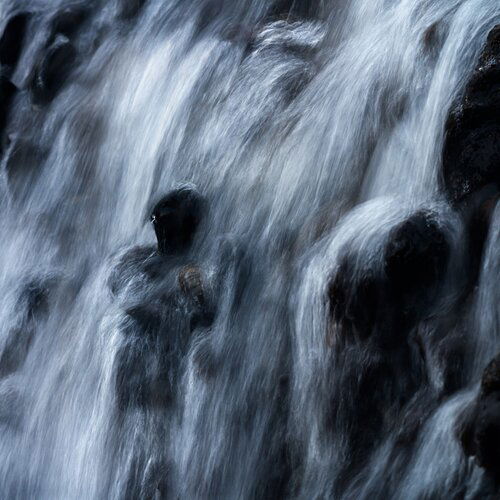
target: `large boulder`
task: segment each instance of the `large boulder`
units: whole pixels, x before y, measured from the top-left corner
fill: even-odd
[[[498,189],[500,185],[500,24],[490,32],[484,49],[471,78],[466,87],[463,96],[452,106],[446,125],[446,134],[443,152],[443,168],[442,177],[444,189],[452,202],[460,202],[487,185],[492,183]]]
[[[450,243],[434,212],[422,210],[415,213],[393,228],[389,233],[383,254],[382,268],[375,265],[359,268],[359,262],[366,262],[356,254],[347,252],[342,255],[338,268],[329,281],[327,291],[330,316],[333,324],[339,326],[344,335],[351,338],[366,339],[376,330],[383,333],[387,340],[410,328],[414,321],[425,316],[437,293],[448,266],[450,251]]]

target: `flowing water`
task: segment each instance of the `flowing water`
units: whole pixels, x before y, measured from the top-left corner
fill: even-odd
[[[119,15],[124,1],[85,1],[86,15],[69,37],[76,49],[67,81],[50,103],[34,104],[28,86],[34,68],[50,38],[53,15],[79,2],[64,0],[3,0],[0,5],[0,30],[13,12],[31,11],[21,57],[11,78],[20,89],[13,103],[2,160],[0,228],[0,350],[4,366],[0,380],[0,497],[7,499],[190,498],[475,498],[484,474],[464,457],[452,428],[457,414],[474,395],[484,366],[499,349],[499,206],[494,212],[477,286],[458,314],[453,306],[463,286],[463,221],[438,188],[445,123],[449,108],[470,77],[490,29],[500,22],[500,4],[495,0],[316,0],[271,4],[270,0],[147,0],[134,16]],[[143,292],[131,288],[118,298],[110,292],[109,279],[121,255],[133,246],[155,244],[148,215],[154,200],[181,183],[193,183],[207,199],[207,210],[187,260],[200,266],[215,290],[216,316],[210,327],[197,329],[174,361],[174,402],[166,408],[117,408],[115,386],[118,354],[123,343],[123,305]],[[432,314],[416,326],[427,350],[424,375],[413,366],[413,343],[409,355],[374,353],[361,344],[335,350],[328,340],[327,282],[346,248],[356,256],[356,269],[377,265],[390,230],[421,208],[434,212],[451,243],[452,257]],[[371,382],[391,388],[382,402],[382,423],[374,431],[377,439],[364,439],[365,420],[356,421],[361,407],[370,413],[370,396],[346,375],[363,371],[373,356],[387,356],[397,375]],[[462,384],[446,395],[442,363],[434,339],[465,337],[468,346]],[[197,359],[208,351],[210,375],[202,376]]]

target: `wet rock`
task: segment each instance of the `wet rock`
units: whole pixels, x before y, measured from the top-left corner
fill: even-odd
[[[18,194],[26,184],[31,184],[35,181],[36,177],[40,172],[40,168],[48,155],[48,151],[39,147],[26,138],[18,137],[10,137],[12,144],[9,146],[8,155],[6,155],[6,170],[10,186],[14,194]]]
[[[35,335],[35,326],[29,322],[12,330],[8,333],[8,338],[0,356],[0,379],[15,372],[23,365],[28,354]]]
[[[384,252],[382,270],[375,267],[359,268],[359,256],[347,253],[341,257],[339,266],[329,282],[327,292],[330,317],[332,321],[328,337],[331,341],[337,324],[342,331],[345,337],[365,340],[376,330],[387,339],[399,337],[403,332],[408,330],[417,319],[425,316],[428,306],[432,303],[447,268],[450,252],[450,244],[432,212],[421,211],[414,214],[397,226],[390,232]]]
[[[482,394],[487,395],[491,393],[496,391],[500,391],[500,353],[488,364],[483,373],[481,384],[481,388]]]
[[[477,414],[477,406],[474,404],[467,406],[457,419],[455,425],[457,437],[466,456],[470,457],[475,455],[475,445],[474,441],[475,421]]]
[[[213,378],[219,369],[221,364],[220,361],[216,355],[210,342],[210,338],[206,337],[197,342],[193,350],[192,357],[193,365],[198,376],[207,381]]]
[[[55,280],[47,278],[40,278],[29,281],[22,289],[18,298],[18,308],[21,312],[18,325],[10,330],[7,335],[6,341],[0,354],[0,377],[4,377],[17,371],[24,363],[27,357],[36,332],[37,325],[48,312],[49,306],[49,296],[51,287],[55,285]]]
[[[151,217],[158,241],[158,251],[151,247],[135,247],[122,256],[109,278],[109,285],[113,294],[125,303],[124,308],[125,317],[121,327],[123,342],[117,354],[115,365],[117,402],[121,411],[132,407],[166,409],[174,398],[180,367],[187,353],[193,332],[198,328],[209,328],[215,316],[215,302],[205,281],[201,267],[189,261],[190,257],[182,252],[188,250],[201,218],[203,202],[201,195],[191,186],[184,186],[169,193],[154,206]],[[132,300],[135,305],[126,305]]]
[[[141,10],[144,6],[147,0],[120,0],[119,3],[118,18],[125,20],[129,20],[138,15]]]
[[[25,409],[24,400],[15,377],[9,377],[4,379],[0,383],[0,424],[18,432],[22,428]]]
[[[313,18],[319,14],[320,3],[315,1],[307,0],[275,0],[272,4],[269,10],[268,15],[269,18],[281,18],[304,19]]]
[[[36,69],[31,87],[34,103],[41,105],[51,102],[63,86],[71,72],[76,56],[76,51],[69,39],[63,35],[59,35],[46,51],[45,55]]]
[[[169,254],[181,252],[188,249],[198,228],[203,214],[204,200],[194,187],[186,186],[170,192],[157,203],[153,209],[151,219],[157,238],[159,252],[163,254]]]
[[[475,194],[470,201],[468,209],[464,213],[466,219],[467,253],[468,261],[466,291],[468,293],[472,291],[476,285],[481,271],[481,266],[485,246],[490,230],[491,217],[496,204],[497,196],[496,190],[491,185]]]
[[[3,135],[4,130],[6,126],[12,101],[17,91],[16,87],[4,74],[0,73],[0,136]]]
[[[461,201],[488,184],[494,184],[498,190],[500,186],[500,24],[491,31],[479,61],[462,97],[451,109],[446,125],[446,135],[443,152],[443,184],[448,197],[454,202]]]
[[[115,360],[116,386],[116,394],[119,409],[123,411],[131,407],[151,408],[168,406],[171,400],[173,389],[171,383],[170,371],[172,362],[169,341],[161,331],[163,323],[162,314],[158,307],[151,305],[140,305],[127,310],[123,326],[124,338]]]
[[[31,16],[31,14],[26,12],[21,12],[11,17],[8,21],[0,40],[0,65],[8,67],[8,74],[12,73],[17,65],[23,47],[27,26]]]
[[[116,296],[126,289],[127,286],[131,284],[134,279],[143,276],[149,281],[155,280],[160,277],[163,265],[163,261],[157,257],[156,247],[150,246],[142,247],[136,246],[127,251],[119,260],[113,269],[108,279],[108,286],[112,294]]]
[[[451,395],[462,388],[466,384],[464,367],[466,366],[467,354],[470,348],[466,336],[458,334],[450,335],[443,334],[443,338],[437,346],[437,360],[441,373],[441,381],[442,385],[440,388],[443,395]]]
[[[330,313],[331,317],[350,338],[366,339],[370,335],[375,326],[378,315],[382,309],[383,291],[383,284],[380,277],[371,271],[365,271],[356,276],[355,259],[344,256],[336,273],[328,287],[328,294]]]
[[[175,397],[175,386],[181,364],[187,352],[194,331],[199,328],[209,328],[215,316],[215,306],[204,282],[200,268],[194,265],[184,266],[177,272],[171,268],[176,265],[176,259],[172,260],[161,255],[156,255],[152,257],[159,266],[155,268],[158,273],[153,280],[144,275],[144,288],[131,291],[132,297],[139,290],[136,304],[125,309],[125,318],[122,324],[123,341],[116,358],[116,390],[118,406],[122,411],[132,407],[145,408],[167,408]],[[213,371],[212,353],[208,350],[203,354],[198,351],[199,356],[195,356],[200,373],[208,378]],[[132,258],[140,258],[140,251],[132,254]],[[125,274],[136,267],[125,268]],[[170,278],[177,278],[175,283],[170,283]],[[146,260],[150,254],[146,252]]]
[[[485,396],[480,403],[475,424],[474,441],[475,454],[478,465],[486,470],[500,480],[500,393],[497,391]]]
[[[439,283],[445,274],[450,254],[450,246],[443,231],[436,220],[435,215],[430,212],[421,211],[414,214],[391,231],[384,256],[384,264],[385,272],[389,281],[389,286],[392,294],[400,299],[408,298],[413,301],[418,297],[428,296],[431,289]]]
[[[487,471],[487,473],[497,481],[500,481],[500,355],[497,355],[484,370],[481,385],[481,389],[475,401],[466,408],[459,417],[456,424],[458,438],[466,455],[475,457],[478,465]]]
[[[49,308],[49,295],[51,290],[54,286],[56,281],[55,278],[48,278],[44,279],[35,279],[30,281],[24,288],[19,299],[25,304],[27,314],[30,319],[35,319],[40,317],[40,315],[47,313]]]
[[[207,289],[201,270],[198,266],[190,265],[185,267],[179,272],[178,279],[180,288],[187,300],[189,309],[191,310],[191,330],[193,331],[199,327],[207,327],[212,324],[215,316],[215,307],[210,293]]]
[[[54,37],[60,34],[70,38],[80,29],[84,22],[88,19],[90,12],[88,8],[82,4],[77,4],[66,7],[58,11],[53,17],[50,23],[51,31],[54,35]]]
[[[190,265],[182,269],[181,270],[178,277],[179,285],[182,291],[195,303],[201,305],[205,303],[205,295],[201,270],[198,266]]]
[[[427,50],[432,50],[438,43],[438,36],[439,26],[437,22],[430,24],[426,29],[423,34],[422,40],[424,45]]]

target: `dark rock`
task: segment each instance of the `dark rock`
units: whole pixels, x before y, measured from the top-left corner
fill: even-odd
[[[115,360],[117,406],[123,411],[129,408],[152,408],[167,409],[175,398],[176,384],[181,366],[187,352],[194,328],[209,327],[214,318],[214,310],[210,305],[200,271],[195,266],[183,267],[177,275],[172,269],[177,260],[155,254],[154,259],[159,265],[157,269],[158,275],[153,279],[143,276],[146,285],[136,298],[136,304],[126,307],[124,320],[121,327],[122,335],[122,343]],[[132,258],[138,258],[139,252],[134,252]],[[125,271],[132,270],[136,266],[132,266]]]
[[[329,328],[328,340],[332,342],[336,329],[335,325],[339,326],[345,338],[354,338],[365,341],[375,330],[379,333],[383,342],[399,338],[403,332],[408,331],[417,319],[424,317],[436,294],[447,269],[450,252],[450,245],[434,214],[426,211],[419,211],[394,228],[390,233],[384,253],[382,270],[375,267],[359,268],[360,257],[346,253],[341,257],[339,266],[335,274],[329,281],[327,291],[330,318],[332,322]]]
[[[7,341],[0,355],[0,379],[17,371],[24,363],[35,335],[35,325],[29,322],[27,322],[20,327],[9,331]]]
[[[145,338],[146,337],[154,338],[159,333],[158,330],[162,322],[163,317],[162,316],[161,306],[157,304],[139,304],[128,308],[125,312],[127,316],[127,320],[131,324],[126,325],[124,329],[126,336],[140,332],[141,337]]]
[[[356,276],[355,260],[346,255],[342,259],[339,267],[328,287],[328,294],[330,315],[336,324],[340,325],[344,332],[350,337],[361,339],[366,339],[371,333],[376,323],[377,317],[382,307],[381,302],[383,298],[383,284],[379,276],[369,270],[362,272],[360,276]]]
[[[477,397],[462,413],[457,420],[456,427],[458,436],[464,452],[468,456],[474,456],[479,466],[486,470],[489,475],[497,481],[500,481],[500,355],[497,355],[484,370],[481,385],[481,389]]]
[[[466,290],[468,292],[472,291],[476,285],[479,278],[485,245],[487,240],[490,229],[491,218],[496,202],[498,196],[495,189],[490,185],[480,191],[472,197],[470,205],[464,213],[466,220],[466,234],[468,266],[466,274],[467,277]]]
[[[445,274],[450,254],[450,246],[445,235],[431,212],[419,211],[391,231],[385,252],[384,259],[385,272],[389,281],[392,293],[399,298],[411,296],[413,301],[415,296],[421,294],[428,295],[431,288],[438,284]]]
[[[500,479],[500,393],[495,391],[482,398],[479,407],[475,427],[474,439],[475,455],[479,466],[485,469],[496,477]]]
[[[495,391],[500,391],[500,354],[499,354],[488,364],[483,373],[481,384],[481,388],[482,394],[486,396]]]
[[[190,265],[181,270],[178,277],[179,285],[181,289],[192,301],[198,305],[203,305],[205,302],[205,294],[201,270],[198,266]]]
[[[43,314],[47,314],[49,307],[49,295],[51,290],[55,284],[55,279],[37,279],[29,282],[24,289],[20,297],[20,298],[25,304],[28,317],[31,319],[39,318]]]
[[[458,417],[455,426],[456,434],[466,456],[470,457],[475,455],[476,451],[474,438],[475,426],[475,422],[477,415],[477,406],[475,403],[465,407],[465,408]]]
[[[151,305],[142,305],[127,309],[123,327],[124,339],[115,359],[116,389],[117,400],[119,409],[123,411],[132,407],[151,408],[168,406],[171,400],[173,392],[171,381],[171,367],[172,359],[169,340],[161,331],[163,323],[162,313],[158,308]]]
[[[140,11],[146,3],[146,0],[120,0],[119,5],[118,18],[125,20],[129,20],[138,15]]]
[[[4,74],[0,73],[0,136],[3,135],[3,132],[7,123],[11,104],[14,97],[17,91],[16,87]]]
[[[28,354],[35,335],[37,326],[42,319],[48,313],[49,305],[49,296],[51,288],[55,285],[55,279],[41,278],[29,281],[22,289],[18,298],[18,308],[22,312],[18,326],[9,331],[6,342],[0,355],[0,378],[17,371],[23,365]]]
[[[69,38],[77,32],[88,18],[90,13],[89,9],[82,4],[78,4],[76,5],[68,6],[58,11],[53,17],[50,23],[53,35],[61,34]]]
[[[500,158],[500,125],[494,121],[490,121],[476,127],[470,124],[465,125],[470,131],[454,141],[448,140],[448,148],[445,152],[446,160],[444,170],[445,182],[449,193],[453,201],[459,201],[485,185],[492,183],[499,184]]]
[[[438,41],[438,36],[439,26],[437,22],[430,24],[426,29],[423,34],[422,40],[424,45],[427,50],[431,50],[437,45]]]
[[[454,202],[460,202],[486,185],[494,184],[498,190],[500,186],[500,26],[496,26],[490,33],[477,66],[460,100],[453,105],[446,124],[446,134],[443,152],[443,184],[448,197]]]
[[[200,268],[194,265],[190,265],[182,268],[178,276],[179,285],[182,292],[187,301],[191,316],[191,330],[194,331],[197,327],[204,328],[208,327],[213,323],[215,315],[215,304],[211,293],[207,288]]]
[[[205,338],[195,344],[193,351],[193,365],[196,371],[197,375],[207,381],[213,378],[219,369],[220,367],[220,361],[216,355],[210,343],[210,338]]]
[[[15,194],[27,184],[32,184],[41,170],[40,168],[47,156],[48,152],[25,138],[19,137],[11,137],[11,145],[6,156],[6,170],[9,183],[13,193]]]
[[[443,337],[437,345],[437,361],[441,371],[442,381],[442,386],[441,390],[443,395],[451,395],[462,388],[466,382],[466,372],[463,368],[466,366],[467,354],[470,347],[467,342],[467,338],[463,335],[458,334],[452,335],[443,334]]]
[[[201,197],[193,187],[186,186],[170,192],[154,206],[151,217],[158,240],[158,252],[151,247],[137,247],[124,254],[108,280],[112,293],[127,303],[132,299],[134,304],[125,306],[125,318],[122,324],[122,343],[115,359],[116,391],[118,406],[122,411],[132,407],[145,409],[150,408],[167,409],[175,398],[177,382],[181,366],[187,354],[193,331],[198,328],[209,328],[215,318],[215,302],[205,282],[201,268],[190,262],[182,252],[188,249],[201,218],[204,203]],[[211,361],[207,358],[206,367],[201,356],[198,360],[202,371],[209,377]]]
[[[0,64],[9,67],[9,73],[13,72],[13,71],[17,65],[22,50],[26,32],[26,29],[31,16],[31,14],[26,12],[21,12],[11,17],[7,23],[1,38],[0,39]]]
[[[308,0],[274,0],[268,12],[268,17],[272,19],[275,18],[308,19],[315,17],[319,14],[320,2]]]
[[[162,260],[158,258],[156,250],[153,246],[142,247],[136,246],[127,251],[120,259],[116,266],[113,269],[108,279],[108,285],[112,294],[117,295],[123,291],[127,285],[137,276],[144,275],[148,281],[155,280],[161,276],[163,264]]]
[[[53,100],[56,95],[65,83],[72,69],[77,54],[75,49],[66,36],[59,35],[47,50],[44,57],[36,69],[31,88],[35,104],[46,104]]]
[[[181,252],[188,249],[197,230],[203,214],[204,201],[200,194],[192,187],[186,186],[170,192],[157,203],[153,209],[151,218],[157,238],[159,252],[163,254],[169,254]]]

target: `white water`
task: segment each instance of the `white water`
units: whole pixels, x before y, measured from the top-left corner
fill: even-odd
[[[264,0],[220,2],[221,10],[201,33],[196,23],[203,2],[149,0],[137,19],[127,23],[115,20],[115,1],[96,4],[76,43],[82,54],[68,83],[48,107],[32,110],[27,91],[18,95],[11,127],[14,133],[48,153],[45,157],[38,153],[32,170],[12,184],[3,174],[0,220],[0,349],[23,345],[23,338],[32,338],[23,363],[0,380],[0,497],[12,499],[62,499],[148,497],[147,470],[159,467],[168,484],[168,498],[273,498],[271,478],[286,446],[292,464],[286,496],[304,498],[451,498],[457,491],[474,492],[483,475],[465,460],[453,434],[453,417],[471,396],[485,364],[499,349],[498,229],[489,236],[478,289],[460,324],[470,337],[472,361],[464,391],[450,398],[440,398],[440,367],[430,362],[430,384],[418,390],[429,409],[409,450],[394,443],[402,414],[391,414],[364,465],[346,482],[339,479],[346,451],[343,422],[326,432],[324,418],[331,400],[353,398],[336,380],[345,363],[362,365],[363,346],[338,361],[326,341],[325,285],[345,245],[357,253],[362,262],[376,262],[390,229],[420,207],[435,209],[453,244],[453,257],[439,309],[449,309],[461,286],[462,223],[437,188],[445,121],[450,105],[470,76],[490,28],[500,21],[500,4],[495,0],[362,0],[321,2],[314,20],[266,21]],[[193,338],[179,368],[177,401],[168,411],[131,410],[123,417],[117,414],[114,390],[115,356],[121,344],[122,303],[111,296],[106,282],[119,254],[134,245],[154,243],[154,234],[146,219],[152,200],[181,182],[193,182],[207,198],[209,207],[191,257],[210,274],[218,274],[220,240],[230,240],[245,256],[239,264],[224,263],[228,271],[218,299],[218,313],[212,327]],[[13,81],[22,88],[37,57],[49,13],[58,9],[54,1],[7,1],[0,4],[0,28],[12,8],[29,6],[39,16],[32,26]],[[50,283],[47,313],[31,319],[20,296],[30,279]],[[201,378],[194,367],[195,352],[207,343],[219,364],[214,377]],[[255,36],[251,48],[226,34],[232,25]],[[143,457],[145,466],[133,475],[136,457]],[[436,25],[429,47],[425,42],[427,29]],[[433,336],[432,320],[418,327]],[[101,33],[97,50],[88,49],[97,33]],[[491,223],[498,228],[498,206]],[[14,145],[3,157],[3,170]]]

